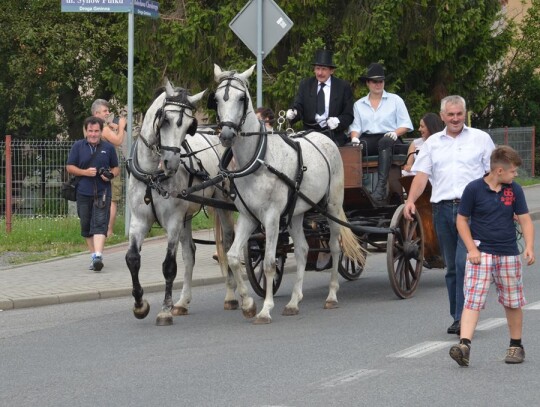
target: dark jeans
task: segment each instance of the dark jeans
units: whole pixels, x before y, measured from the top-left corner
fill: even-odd
[[[460,321],[464,303],[464,293],[463,289],[464,285],[465,265],[467,253],[466,248],[457,231],[456,224],[456,219],[459,204],[449,202],[433,203],[433,216],[435,229],[446,265],[446,273],[445,277],[447,288],[450,307],[450,315],[456,320]]]
[[[81,235],[86,238],[98,234],[106,235],[107,234],[110,212],[111,198],[107,196],[105,202],[99,203],[97,201],[93,196],[88,196],[77,194],[77,212],[80,219],[81,231]]]

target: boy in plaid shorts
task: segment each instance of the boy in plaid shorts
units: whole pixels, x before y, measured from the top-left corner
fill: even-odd
[[[492,277],[497,289],[498,301],[504,306],[510,335],[510,344],[505,357],[505,363],[523,363],[525,354],[521,341],[523,316],[522,309],[526,302],[523,295],[522,270],[514,223],[514,215],[521,226],[525,243],[524,257],[529,265],[534,264],[534,227],[527,206],[522,188],[513,181],[522,162],[516,151],[507,146],[500,146],[492,152],[490,163],[491,172],[482,178],[469,183],[463,192],[456,222],[457,229],[468,251],[464,283],[465,301],[461,322],[460,343],[450,348],[450,356],[461,366],[468,366],[471,342],[479,317],[480,310],[484,308],[489,285]]]

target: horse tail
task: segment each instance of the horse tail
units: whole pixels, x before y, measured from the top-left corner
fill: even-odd
[[[220,268],[223,276],[227,278],[228,272],[228,266],[227,251],[229,247],[225,247],[224,237],[223,233],[222,222],[224,222],[229,225],[234,225],[234,220],[233,211],[224,210],[219,212],[221,216],[225,217],[225,219],[220,219],[220,216],[215,216],[216,214],[214,212],[214,233],[215,237],[217,254],[219,261]],[[210,209],[211,213],[215,210]]]
[[[364,267],[366,259],[367,250],[363,248],[357,236],[353,233],[351,229],[345,226],[340,225],[340,230],[341,246],[343,254],[351,260],[355,262],[360,266]],[[342,208],[340,206],[339,219],[344,222],[348,222],[347,218]]]

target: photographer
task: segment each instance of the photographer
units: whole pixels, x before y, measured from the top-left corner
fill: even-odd
[[[80,178],[77,189],[77,212],[80,219],[81,235],[85,238],[87,246],[92,256],[89,270],[100,271],[103,267],[103,251],[109,222],[111,199],[111,180],[118,176],[120,172],[117,155],[113,145],[101,138],[104,125],[103,119],[91,116],[84,121],[84,126],[86,138],[75,142],[70,151],[66,167],[67,172]]]
[[[91,114],[96,117],[100,118],[105,122],[102,134],[102,139],[112,144],[116,147],[117,155],[120,159],[120,149],[124,141],[126,133],[126,119],[123,117],[116,117],[111,121],[111,115],[109,103],[103,99],[97,99],[92,103],[91,110]],[[107,237],[113,234],[114,225],[116,217],[118,204],[122,197],[122,189],[123,189],[122,178],[119,176],[112,181],[112,195],[111,200],[110,215],[107,233]]]

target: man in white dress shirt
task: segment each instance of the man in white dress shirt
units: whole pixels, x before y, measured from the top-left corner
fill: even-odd
[[[446,331],[451,334],[460,334],[460,321],[464,303],[463,286],[467,251],[457,232],[456,219],[461,196],[468,183],[483,176],[490,168],[490,156],[495,146],[490,136],[483,131],[465,126],[466,102],[461,96],[453,95],[444,98],[441,102],[441,117],[446,126],[444,130],[434,134],[426,140],[411,169],[416,172],[404,210],[404,216],[411,221],[415,210],[415,202],[423,192],[429,179],[432,185],[431,199],[435,229],[445,261],[447,270],[445,276],[450,306],[450,313],[455,322]]]

